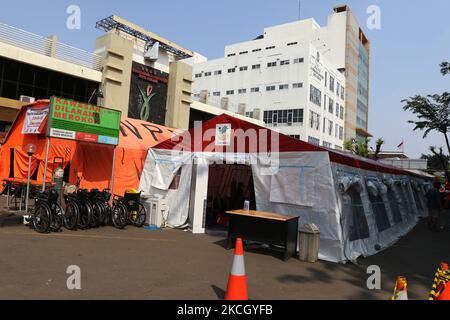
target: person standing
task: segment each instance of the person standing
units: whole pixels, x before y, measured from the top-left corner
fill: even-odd
[[[439,231],[440,229],[439,219],[442,209],[442,195],[440,191],[441,185],[439,181],[433,181],[433,188],[429,190],[426,194],[428,211],[429,211],[428,222],[428,230]]]

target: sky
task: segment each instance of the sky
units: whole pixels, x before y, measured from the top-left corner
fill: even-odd
[[[55,34],[61,42],[92,52],[96,37],[104,33],[94,28],[96,21],[114,14],[118,15],[183,46],[188,49],[201,53],[211,59],[222,57],[225,45],[252,39],[261,34],[264,27],[270,26],[312,17],[321,25],[326,25],[327,19],[334,6],[346,3],[351,7],[371,43],[371,61],[369,115],[369,130],[374,136],[371,145],[381,136],[386,142],[383,149],[387,151],[398,151],[397,147],[403,140],[405,151],[410,157],[418,157],[423,153],[429,153],[429,146],[444,146],[444,137],[438,134],[431,134],[424,140],[420,131],[412,132],[413,126],[407,122],[415,117],[403,110],[401,100],[417,94],[422,95],[440,93],[450,90],[450,76],[444,77],[439,73],[439,62],[450,61],[450,26],[448,22],[449,0],[430,0],[426,1],[412,0],[337,0],[302,0],[299,11],[299,0],[226,0],[222,1],[206,0],[137,1],[73,0],[46,0],[34,1],[17,0],[11,1],[1,0],[0,22],[44,36]],[[69,15],[66,11],[70,5],[78,5],[81,11],[81,29],[70,30],[65,26]],[[369,15],[366,10],[371,4],[380,7],[381,30],[369,30],[366,25]]]

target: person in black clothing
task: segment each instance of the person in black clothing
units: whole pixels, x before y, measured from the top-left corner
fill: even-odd
[[[442,208],[442,201],[443,197],[441,192],[439,191],[441,186],[440,181],[435,181],[433,184],[433,188],[429,190],[426,194],[428,211],[429,211],[428,222],[428,230],[439,231],[441,228],[439,222],[439,218],[441,214]]]

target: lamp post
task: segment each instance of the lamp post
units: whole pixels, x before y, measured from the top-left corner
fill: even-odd
[[[27,149],[28,159],[28,172],[27,183],[26,196],[25,211],[28,213],[29,192],[30,187],[31,161],[32,157],[36,150],[36,146],[33,144],[28,144],[26,148]]]

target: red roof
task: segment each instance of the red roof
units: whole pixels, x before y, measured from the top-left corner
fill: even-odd
[[[163,142],[153,147],[153,149],[178,150],[197,152],[222,152],[238,153],[277,152],[316,152],[314,151],[328,152],[331,162],[337,163],[367,170],[387,173],[391,174],[412,175],[411,173],[376,161],[340,151],[333,150],[310,144],[300,140],[295,139],[267,128],[236,118],[226,114],[223,114],[203,123],[201,127],[196,127]],[[216,145],[215,140],[217,126],[227,124],[231,125],[230,144],[227,146]],[[255,136],[258,143],[250,144],[250,140],[255,141]],[[278,136],[278,151],[275,143]],[[238,141],[245,141],[245,143],[238,143]]]

